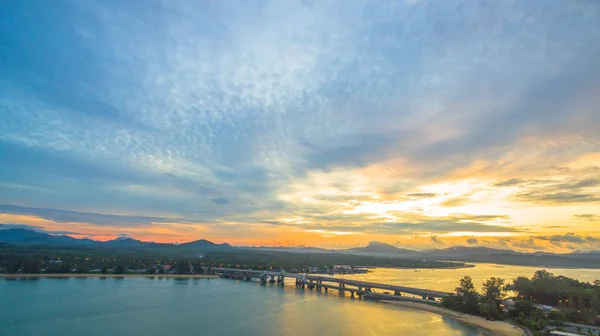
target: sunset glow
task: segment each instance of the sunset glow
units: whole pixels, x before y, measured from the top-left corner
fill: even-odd
[[[332,1],[220,2],[183,1],[156,3],[141,14],[131,2],[14,2],[0,13],[0,37],[0,55],[0,224],[5,228],[24,227],[52,233],[106,240],[126,235],[145,241],[180,243],[203,238],[222,244],[262,246],[315,246],[336,249],[361,246],[373,240],[413,249],[458,246],[485,246],[518,250],[567,252],[600,248],[600,1],[548,1],[541,7],[532,2],[494,1],[483,7],[469,1]]]

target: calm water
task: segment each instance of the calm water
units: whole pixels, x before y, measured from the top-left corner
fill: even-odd
[[[72,278],[19,281],[0,280],[0,335],[148,335],[168,334],[173,335],[413,335],[486,335],[473,328],[439,315],[340,296],[334,291],[328,294],[315,291],[297,289],[290,283],[283,288],[276,286],[217,279],[189,279],[185,280],[133,278],[119,279],[83,279]],[[470,275],[479,288],[484,280],[492,276],[499,276],[509,279],[519,276],[531,276],[539,268],[482,264],[477,264],[475,268],[444,270],[425,270],[375,269],[373,273],[344,277],[424,288],[452,291],[461,276]],[[600,279],[600,270],[577,269],[548,269],[553,273],[588,281]]]
[[[248,283],[222,279],[188,279],[184,280],[135,278],[117,279],[83,279],[62,279],[18,280],[14,281],[0,280],[0,335],[111,335],[361,335],[486,335],[473,328],[439,315],[340,296],[334,292],[328,294],[298,289],[289,285],[284,288],[273,285],[262,286],[257,283]]]
[[[531,278],[536,270],[543,269],[539,267],[513,266],[492,264],[475,264],[474,268],[424,270],[404,269],[372,269],[373,273],[365,274],[344,275],[341,277],[382,283],[393,284],[444,291],[453,291],[458,285],[459,279],[467,275],[471,276],[477,289],[480,289],[483,282],[493,276],[505,278],[509,283],[513,279],[519,276],[526,276]],[[556,275],[561,275],[577,279],[586,282],[592,282],[597,279],[600,279],[600,269],[572,269],[550,268],[546,270]]]

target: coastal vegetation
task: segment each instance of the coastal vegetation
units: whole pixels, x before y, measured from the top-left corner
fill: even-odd
[[[13,273],[59,273],[114,272],[123,273],[132,271],[147,272],[152,269],[159,273],[166,271],[180,273],[198,272],[204,267],[222,267],[252,269],[284,269],[289,271],[306,272],[311,268],[321,268],[339,265],[410,268],[451,268],[466,267],[465,263],[460,263],[373,256],[356,255],[333,253],[299,253],[283,251],[274,251],[251,249],[165,249],[126,249],[112,250],[77,247],[68,247],[0,244],[0,272]]]
[[[536,271],[531,279],[526,277],[519,277],[507,284],[505,279],[493,277],[484,282],[481,292],[477,291],[471,278],[467,276],[461,279],[453,294],[443,299],[441,304],[446,308],[468,314],[482,316],[491,320],[507,320],[527,328],[537,335],[541,335],[548,325],[560,328],[564,322],[579,323],[600,326],[600,281],[596,280],[592,283],[581,282],[577,280],[562,276],[556,276],[544,270]]]

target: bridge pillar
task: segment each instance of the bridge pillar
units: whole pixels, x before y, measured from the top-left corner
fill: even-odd
[[[273,275],[271,275],[269,282],[270,283],[272,284],[276,282],[275,280],[275,276]]]
[[[399,296],[401,296],[401,294],[397,289],[394,293],[394,295]]]

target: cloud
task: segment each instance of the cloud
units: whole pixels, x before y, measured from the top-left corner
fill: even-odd
[[[577,214],[573,216],[575,220],[592,221],[600,220],[600,214]]]
[[[598,185],[592,171],[560,181],[545,181],[540,178],[559,171],[551,165],[600,150],[597,132],[600,54],[595,33],[600,27],[594,2],[537,6],[526,3],[496,1],[484,6],[470,6],[468,1],[412,4],[375,0],[368,4],[346,1],[246,1],[242,3],[179,1],[176,6],[164,1],[140,4],[94,1],[51,3],[9,2],[0,13],[0,36],[11,36],[4,42],[0,74],[0,204],[17,204],[21,206],[0,206],[0,211],[43,217],[63,223],[73,222],[130,227],[165,221],[231,223],[242,229],[250,225],[291,226],[280,218],[301,217],[311,222],[302,224],[379,233],[475,231],[480,232],[519,232],[525,229],[507,225],[509,218],[447,216],[449,209],[438,209],[438,200],[447,208],[473,204],[473,213],[485,213],[474,194],[450,194],[419,188],[427,184],[447,182],[456,173],[477,164],[495,169],[465,176],[472,179],[497,174],[495,188],[520,188],[509,200],[530,206],[587,205],[599,202]],[[431,210],[440,212],[427,218],[377,218],[365,211],[340,223],[352,207],[385,204],[417,203],[411,210],[418,214]],[[521,169],[525,161],[534,161],[537,170]],[[322,184],[306,183],[317,174]]]
[[[218,204],[228,204],[231,202],[227,199],[223,198],[213,198],[212,201]]]
[[[471,202],[471,198],[469,197],[454,197],[456,198],[451,198],[443,202],[441,205],[447,207],[455,207],[462,206]]]
[[[507,180],[494,184],[495,187],[503,187],[518,186],[526,182],[518,178],[513,178],[515,179],[511,179]]]
[[[386,234],[438,233],[458,232],[521,232],[523,228],[495,224],[491,224],[498,219],[508,219],[508,217],[503,215],[460,215],[434,218],[416,215],[408,215],[404,214],[406,218],[401,218],[394,222],[383,222],[375,220],[362,223],[350,224],[345,221],[341,222],[345,224],[319,224],[309,223],[293,224],[297,228],[314,229],[346,232],[362,232]]]
[[[81,222],[96,225],[117,225],[126,227],[137,226],[144,226],[154,222],[175,222],[175,219],[138,216],[131,216],[107,214],[91,213],[68,211],[56,209],[37,208],[12,205],[0,204],[0,213],[22,215],[27,215],[39,217],[57,222],[69,223],[76,222]]]
[[[533,203],[554,205],[569,204],[595,203],[600,201],[600,196],[594,189],[589,189],[600,185],[600,179],[596,178],[576,179],[571,178],[565,181],[546,181],[538,183],[534,186],[526,187],[524,191],[519,192],[513,195],[513,199],[519,202],[529,202]]]
[[[430,238],[431,242],[435,243],[433,244],[443,245],[444,243],[435,235],[431,235]]]
[[[548,241],[552,244],[557,246],[561,246],[565,243],[576,244],[595,243],[600,242],[600,239],[590,236],[584,236],[578,235],[574,233],[567,233],[563,235],[541,236],[535,238],[538,239]]]
[[[474,238],[470,238],[466,240],[467,243],[473,245],[477,245],[479,243],[478,239]]]
[[[551,193],[541,192],[526,192],[515,195],[516,201],[529,202],[543,204],[551,204],[555,205],[566,204],[591,203],[595,203],[600,201],[600,198],[593,194],[580,193],[560,192]]]
[[[433,198],[439,196],[438,194],[434,193],[412,193],[405,195],[410,198],[421,199]]]
[[[543,250],[543,247],[537,244],[536,243],[534,239],[530,237],[529,239],[523,240],[515,240],[511,242],[511,246],[515,248],[525,249],[542,250]]]
[[[54,235],[77,235],[80,233],[70,231],[52,230],[45,230],[40,227],[32,225],[22,224],[0,224],[0,230],[17,229],[24,229],[36,231]]]

